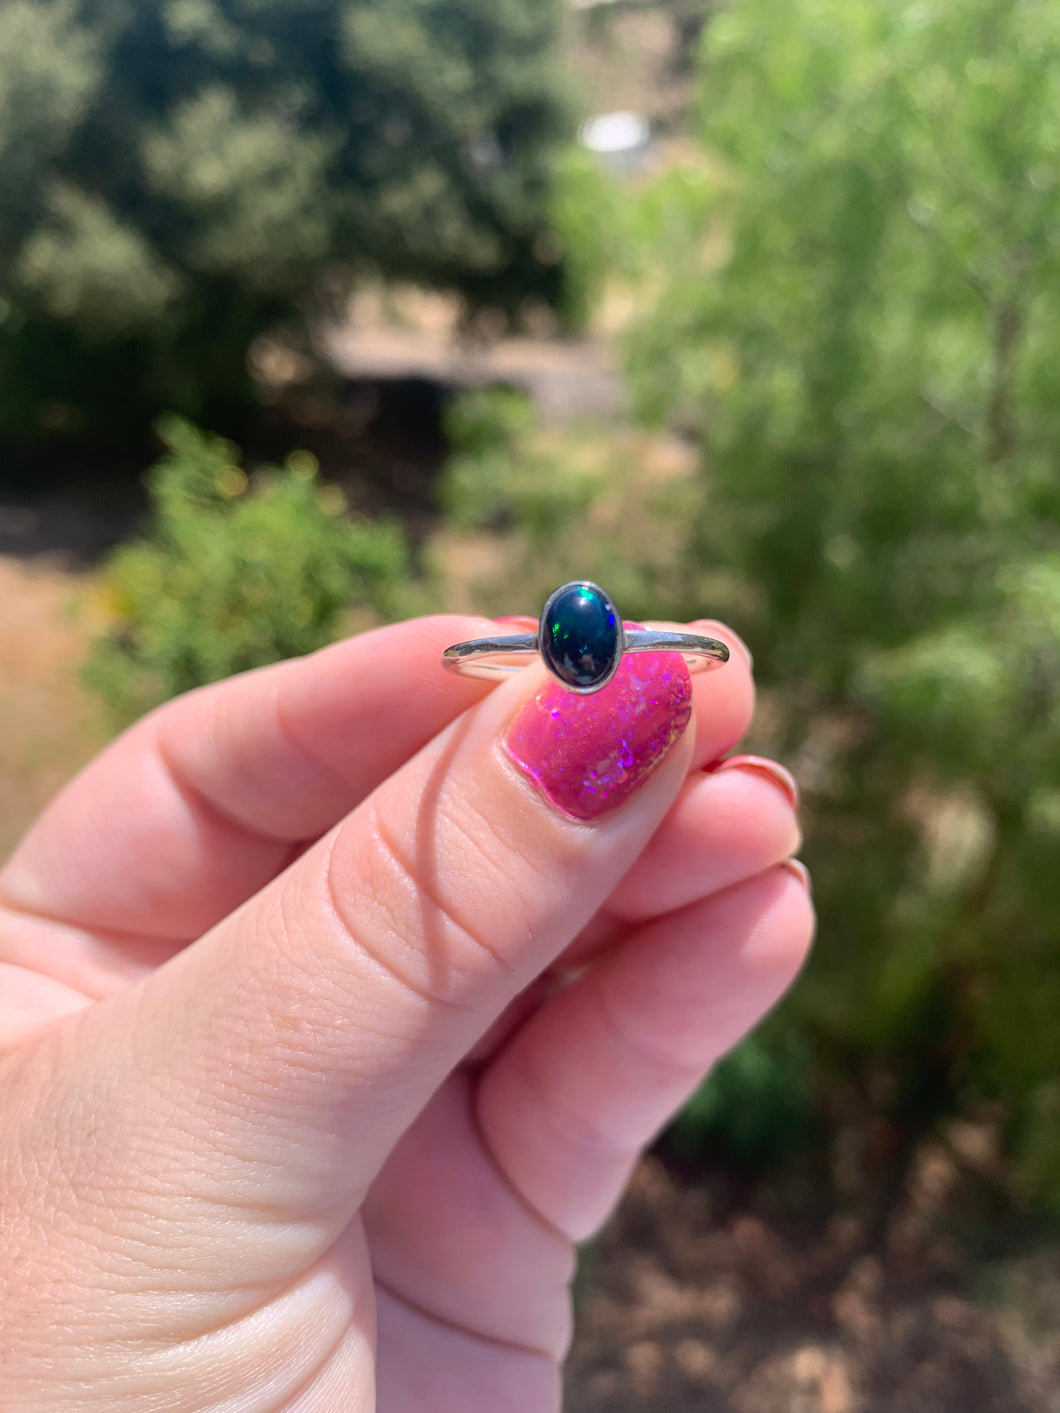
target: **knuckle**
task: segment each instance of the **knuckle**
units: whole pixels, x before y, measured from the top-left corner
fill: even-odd
[[[686,995],[681,1006],[668,1006],[668,1024],[665,1033],[638,1025],[624,1015],[621,1004],[605,985],[598,989],[597,1011],[600,1023],[612,1049],[633,1063],[647,1085],[653,1082],[660,1088],[668,1088],[678,1081],[695,1084],[714,1056],[705,1037],[704,1018],[694,995]]]
[[[348,840],[339,835],[326,868],[331,902],[350,944],[423,1000],[463,1008],[472,1002],[469,992],[483,979],[513,970],[503,950],[490,940],[487,924],[496,914],[496,910],[462,908],[454,878],[463,879],[473,865],[464,860],[458,870],[448,870],[439,862],[437,841],[427,839],[415,855],[388,824],[380,810],[369,801],[365,816],[352,823]]]

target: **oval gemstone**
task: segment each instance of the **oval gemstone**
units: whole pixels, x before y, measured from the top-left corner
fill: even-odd
[[[556,592],[545,606],[540,627],[540,649],[547,666],[560,681],[575,690],[590,691],[605,684],[611,677],[621,656],[623,631],[616,610],[607,595],[594,585],[573,583],[565,586]]]

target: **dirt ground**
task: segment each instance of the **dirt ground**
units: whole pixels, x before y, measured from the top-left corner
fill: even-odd
[[[23,560],[0,556],[0,767],[0,859],[5,856],[43,805],[104,741],[105,735],[94,704],[81,688],[78,672],[99,613],[93,605],[91,575],[65,567],[53,558]]]
[[[578,1331],[568,1366],[568,1413],[919,1413],[1057,1413],[1060,1408],[1060,1259],[1055,1251],[970,1261],[934,1236],[916,1194],[898,1211],[884,1240],[869,1250],[856,1215],[837,1216],[818,1231],[744,1208],[719,1217],[703,1183],[677,1177],[655,1158],[644,1159],[625,1202],[600,1241],[589,1251],[580,1293]]]

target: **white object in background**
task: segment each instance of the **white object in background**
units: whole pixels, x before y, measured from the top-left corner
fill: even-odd
[[[630,170],[640,166],[650,145],[650,125],[643,115],[630,111],[617,111],[596,116],[586,121],[579,136],[583,145],[603,158],[608,165],[620,170]]]

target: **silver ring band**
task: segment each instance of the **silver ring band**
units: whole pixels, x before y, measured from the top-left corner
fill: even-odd
[[[713,670],[729,660],[729,648],[721,641],[705,636],[664,630],[625,628],[607,595],[594,584],[582,581],[562,586],[547,601],[537,632],[481,638],[453,644],[444,651],[441,661],[446,668],[469,676],[492,679],[525,669],[531,656],[540,654],[553,675],[569,690],[584,694],[600,690],[610,680],[624,654],[668,651],[680,653],[691,671]],[[574,647],[576,681],[570,668],[571,653],[557,662],[557,653],[541,652],[541,641],[557,633],[550,611],[565,595],[570,602],[573,594],[576,603],[597,595],[601,603],[596,615],[609,610],[614,619],[614,643],[608,658],[605,626],[601,631],[605,639],[598,670],[578,670],[585,659]]]

